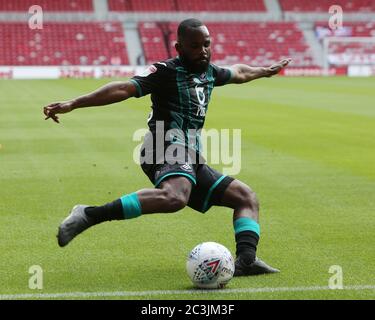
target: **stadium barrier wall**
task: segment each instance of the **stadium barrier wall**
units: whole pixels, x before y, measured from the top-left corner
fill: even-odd
[[[73,78],[122,78],[131,77],[137,74],[141,74],[148,66],[0,66],[0,79],[50,79]],[[375,76],[375,66],[357,66],[333,68],[329,68],[327,72],[324,68],[316,67],[290,67],[282,70],[280,75],[285,76],[364,76]]]
[[[0,66],[0,78],[5,79],[49,79],[72,78],[115,78],[132,77],[133,75],[141,73],[146,67],[128,66],[55,66]]]
[[[351,76],[356,76],[356,77],[360,76],[364,77],[373,76],[375,75],[375,65],[364,65],[366,66],[360,65],[353,65],[348,67],[348,75]]]
[[[285,69],[283,69],[280,73],[280,75],[287,76],[343,76],[348,75],[347,70],[348,72],[348,67],[340,67],[336,68],[332,67],[327,70],[323,68],[319,67],[300,67],[302,68],[294,67],[289,67]]]

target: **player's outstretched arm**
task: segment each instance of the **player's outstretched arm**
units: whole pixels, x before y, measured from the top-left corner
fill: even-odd
[[[51,104],[43,108],[43,111],[46,117],[46,120],[50,118],[59,124],[59,119],[57,114],[67,113],[75,109],[80,108],[96,106],[101,106],[110,104],[122,101],[127,99],[136,95],[136,87],[132,82],[128,81],[115,81],[117,82],[112,82],[98,89],[91,93],[84,95],[72,100],[54,103]]]
[[[290,63],[291,59],[284,59],[279,62],[268,67],[253,67],[243,64],[238,64],[231,66],[232,75],[230,83],[245,83],[259,78],[266,77],[270,77],[277,74]]]

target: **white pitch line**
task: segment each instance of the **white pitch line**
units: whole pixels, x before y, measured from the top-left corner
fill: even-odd
[[[375,290],[375,285],[354,285],[350,286],[344,286],[343,289],[331,289],[327,286],[294,287],[277,287],[249,288],[227,289],[205,290],[166,290],[144,291],[132,291],[98,292],[81,292],[51,293],[29,294],[0,294],[0,300],[31,299],[41,299],[64,298],[92,298],[99,297],[97,298],[106,297],[127,297],[167,295],[193,295],[219,293],[221,294],[240,293],[262,293],[287,292],[310,291],[326,291],[333,290],[331,291],[352,290]]]

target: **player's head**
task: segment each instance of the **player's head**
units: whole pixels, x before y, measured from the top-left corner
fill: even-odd
[[[209,32],[206,26],[200,21],[196,19],[188,19],[181,22],[178,27],[177,34],[178,38],[175,47],[180,57],[187,66],[194,72],[200,73],[206,71],[210,62],[211,56],[211,42]]]

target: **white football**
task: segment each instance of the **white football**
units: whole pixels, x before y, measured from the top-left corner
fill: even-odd
[[[190,253],[186,264],[187,272],[191,280],[196,287],[204,289],[215,289],[222,288],[232,279],[234,272],[234,260],[229,250],[224,246],[215,242],[205,242],[194,247]]]

